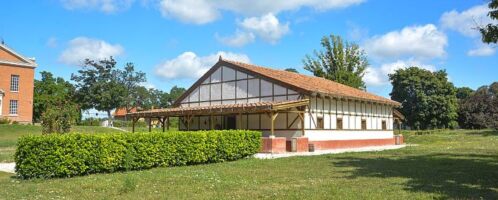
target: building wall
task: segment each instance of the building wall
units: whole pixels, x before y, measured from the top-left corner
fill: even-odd
[[[27,67],[12,66],[0,64],[0,89],[4,91],[5,93],[2,100],[1,111],[0,118],[7,118],[13,121],[17,121],[23,123],[32,123],[33,105],[34,79],[34,69]],[[10,91],[10,87],[11,75],[19,75],[19,92],[14,92]],[[18,115],[9,115],[9,108],[10,100],[18,100]],[[1,56],[0,59],[4,59]]]

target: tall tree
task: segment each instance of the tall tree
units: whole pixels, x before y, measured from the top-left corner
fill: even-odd
[[[61,104],[65,105],[69,107],[76,107],[75,100],[75,88],[72,84],[60,77],[54,77],[52,73],[45,71],[41,71],[41,80],[34,80],[33,113],[34,121],[38,122],[41,120],[42,114],[46,112],[48,108]],[[79,115],[76,108],[75,112],[71,112],[73,118],[77,119]]]
[[[482,41],[486,43],[497,43],[498,41],[498,24],[492,24],[490,23],[480,28],[480,30],[482,37]],[[488,14],[488,15],[491,19],[498,20],[498,0],[491,0],[488,6],[491,10]]]
[[[390,94],[392,99],[402,103],[401,111],[405,116],[407,120],[407,124],[413,128],[418,129],[451,128],[456,127],[457,111],[457,105],[456,90],[452,83],[448,81],[447,74],[444,70],[433,72],[416,67],[409,67],[411,68],[397,70],[394,74],[390,74],[389,78],[393,86],[392,91]]]
[[[131,109],[135,108],[139,106],[137,99],[139,98],[138,94],[139,90],[140,84],[146,82],[146,78],[145,73],[140,71],[136,72],[134,68],[134,63],[126,63],[124,69],[119,71],[120,76],[119,81],[125,88],[123,96],[123,101],[121,107],[125,108],[127,113],[131,111]]]
[[[467,87],[459,87],[461,88],[456,88],[456,96],[458,100],[463,100],[467,98],[474,92],[471,88]]]
[[[498,129],[498,82],[495,82],[489,86],[483,86],[478,89],[467,98],[462,101],[460,105],[459,112],[459,120],[461,128],[475,128],[479,129],[484,128],[493,128]]]
[[[179,87],[178,88],[175,84],[170,90],[167,100],[168,104],[169,104],[168,107],[172,105],[186,90],[185,88]]]
[[[321,41],[321,45],[324,49],[320,51],[314,51],[314,56],[307,55],[303,61],[305,69],[311,72],[316,76],[321,77],[356,88],[365,89],[365,84],[362,79],[365,73],[366,68],[369,65],[366,57],[364,51],[359,48],[356,44],[343,41],[340,36],[330,35],[329,37],[324,36]]]
[[[101,111],[106,111],[109,119],[112,125],[112,120],[111,111],[123,104],[126,91],[126,87],[122,83],[120,79],[121,72],[116,69],[116,61],[111,57],[107,59],[96,61],[86,59],[82,70],[78,70],[78,74],[72,74],[71,79],[76,82],[77,95],[78,99],[82,106],[82,109],[87,109],[94,108]]]

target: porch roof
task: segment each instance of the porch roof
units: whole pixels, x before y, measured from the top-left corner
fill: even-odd
[[[161,109],[155,109],[144,111],[129,113],[126,115],[133,117],[166,117],[170,116],[175,117],[175,116],[198,115],[204,115],[227,114],[248,113],[252,113],[275,112],[281,110],[285,110],[290,108],[294,108],[309,105],[309,99],[304,99],[302,100],[281,101],[275,102],[257,102],[253,103],[231,104],[214,105],[206,106],[184,107],[165,108]]]

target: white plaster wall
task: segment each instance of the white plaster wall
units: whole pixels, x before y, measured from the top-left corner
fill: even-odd
[[[315,141],[338,140],[354,140],[375,139],[386,139],[393,138],[393,131],[360,131],[362,130],[354,131],[329,130],[305,130],[305,136],[309,138],[310,141]]]
[[[276,137],[286,137],[287,140],[289,140],[294,137],[300,137],[302,136],[302,132],[299,130],[278,130],[274,132],[274,133]],[[263,131],[262,132],[263,137],[267,137],[271,135],[271,131],[265,131],[267,130]]]

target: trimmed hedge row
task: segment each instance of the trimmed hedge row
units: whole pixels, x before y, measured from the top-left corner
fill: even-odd
[[[219,131],[174,132],[160,133],[128,133],[106,134],[82,134],[76,133],[61,135],[48,135],[26,136],[19,139],[15,154],[16,172],[20,178],[35,178],[68,177],[97,173],[103,173],[119,171],[146,169],[161,166],[176,166],[218,162],[235,160],[255,154],[260,150],[261,142],[261,133],[256,131],[235,130]]]

